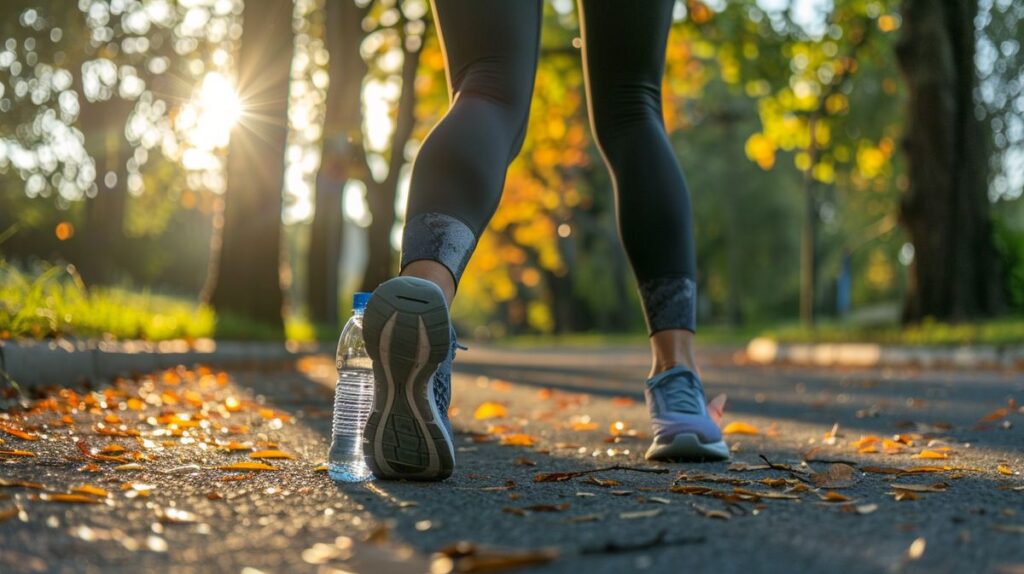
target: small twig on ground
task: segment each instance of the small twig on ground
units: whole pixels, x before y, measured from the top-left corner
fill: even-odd
[[[616,554],[627,553],[645,550],[662,546],[670,546],[696,544],[704,543],[707,539],[702,536],[671,539],[666,539],[667,531],[662,530],[649,540],[630,543],[622,543],[610,540],[599,546],[584,547],[580,550],[581,554]]]
[[[808,463],[831,464],[846,464],[852,466],[857,466],[859,462],[850,460],[840,459],[832,459],[813,458],[809,459],[804,459],[804,462]]]
[[[759,456],[771,469],[783,471],[795,478],[807,484],[812,484],[811,481],[799,473],[784,465],[771,462],[764,454],[759,454]]]

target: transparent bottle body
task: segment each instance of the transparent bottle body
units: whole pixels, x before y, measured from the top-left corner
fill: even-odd
[[[341,482],[356,482],[369,479],[372,475],[365,462],[362,447],[362,433],[372,405],[373,391],[373,373],[371,360],[366,352],[362,329],[362,312],[356,312],[343,329],[337,346],[336,363],[338,375],[336,386],[332,431],[332,440],[329,456],[328,473],[333,480]]]

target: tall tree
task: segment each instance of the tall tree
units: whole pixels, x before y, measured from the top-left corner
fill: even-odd
[[[283,299],[279,275],[282,196],[288,128],[288,101],[293,50],[292,3],[278,0],[246,0],[242,17],[243,29],[237,60],[238,90],[245,109],[238,127],[234,129],[227,161],[227,184],[219,249],[214,255],[220,264],[211,272],[216,274],[208,301],[220,312],[225,312],[273,326],[283,332],[282,307]]]
[[[372,4],[358,5],[352,0],[328,0],[325,9],[326,45],[330,56],[328,67],[329,79],[322,151],[322,161],[315,185],[315,207],[308,258],[307,298],[310,317],[317,324],[336,328],[338,321],[338,270],[344,221],[342,210],[342,193],[347,182],[353,178],[366,179],[365,157],[361,127],[361,101],[363,81],[367,72],[367,65],[360,52],[366,33],[362,24]]]
[[[978,81],[975,61],[977,1],[955,0],[938,3],[921,0],[906,0],[903,5],[903,35],[896,52],[908,89],[904,143],[910,185],[901,203],[901,219],[915,249],[903,314],[905,321],[917,321],[927,317],[955,320],[994,314],[1004,305],[1003,281],[993,239],[988,187],[988,150],[985,125],[976,118],[974,93]]]

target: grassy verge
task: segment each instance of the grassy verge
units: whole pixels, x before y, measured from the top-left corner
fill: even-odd
[[[234,340],[250,340],[273,341],[282,338],[274,328],[243,318],[215,314],[212,308],[187,298],[155,293],[145,290],[139,292],[120,287],[86,287],[77,275],[62,266],[48,266],[26,272],[0,260],[0,338],[43,339],[64,336],[72,337],[154,341],[211,337]],[[311,341],[316,339],[316,329],[301,317],[286,321],[286,336],[288,340]]]
[[[866,342],[895,345],[922,346],[999,345],[1024,344],[1024,317],[1007,317],[982,322],[953,324],[930,321],[914,326],[854,327],[837,324],[823,324],[813,329],[791,326],[765,330],[761,335],[784,343],[827,343]]]

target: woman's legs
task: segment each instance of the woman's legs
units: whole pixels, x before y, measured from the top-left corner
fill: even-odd
[[[478,239],[498,206],[508,166],[521,149],[526,129],[538,55],[542,4],[541,0],[434,0],[434,15],[443,48],[452,106],[424,141],[413,166],[401,258],[402,274],[420,277],[439,284],[449,304]]]
[[[617,0],[579,0],[584,51],[584,64],[592,130],[611,173],[615,191],[619,233],[635,275],[648,326],[652,351],[652,376],[679,364],[695,369],[692,344],[696,323],[696,266],[690,202],[684,178],[664,129],[661,101],[661,88],[667,39],[672,20],[673,0],[645,0],[641,2],[624,2]]]

